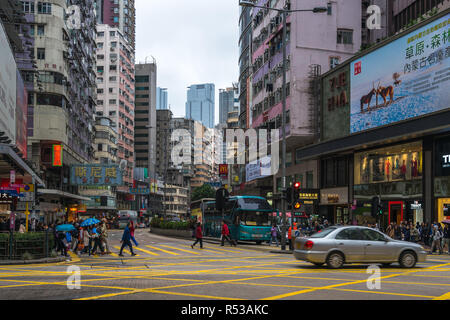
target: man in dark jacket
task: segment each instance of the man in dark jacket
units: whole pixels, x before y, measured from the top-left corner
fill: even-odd
[[[122,245],[120,251],[119,256],[123,256],[122,252],[126,245],[127,246],[130,248],[131,256],[136,256],[136,255],[133,251],[131,240],[130,223],[128,223],[125,229],[122,238],[122,242],[121,240]]]
[[[443,238],[444,243],[443,248],[443,250],[445,246],[447,246],[448,252],[449,255],[450,253],[450,228],[448,224],[446,224],[444,229],[443,232]]]

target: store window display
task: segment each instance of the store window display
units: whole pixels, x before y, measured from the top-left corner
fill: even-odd
[[[423,167],[422,142],[413,143],[401,145],[359,153],[355,155],[355,185],[359,185],[377,183],[382,183],[394,181],[410,181],[422,178]]]

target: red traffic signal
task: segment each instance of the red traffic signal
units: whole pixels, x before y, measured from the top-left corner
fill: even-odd
[[[296,189],[300,189],[301,185],[301,183],[300,182],[296,182],[294,185],[295,190]]]

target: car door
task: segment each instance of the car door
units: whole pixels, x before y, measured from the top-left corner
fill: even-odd
[[[374,230],[368,229],[362,229],[361,231],[365,238],[364,245],[365,252],[364,257],[364,261],[371,262],[381,262],[392,261],[393,258],[392,249],[389,245],[389,243],[384,235]]]
[[[363,236],[359,228],[345,228],[338,233],[335,238],[335,243],[337,248],[343,252],[345,256],[346,262],[356,262],[363,261],[365,251],[364,250],[364,246],[365,244],[363,240]]]

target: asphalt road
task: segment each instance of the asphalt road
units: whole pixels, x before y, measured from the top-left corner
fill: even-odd
[[[138,230],[136,237],[140,245],[136,250],[137,256],[132,258],[128,252],[123,259],[117,256],[121,234],[121,231],[110,231],[109,244],[114,253],[108,256],[80,257],[73,256],[73,261],[56,264],[16,266],[0,266],[0,300],[20,300],[24,299],[41,300],[70,300],[75,299],[88,300],[230,300],[413,300],[450,299],[450,255],[429,255],[428,262],[417,265],[415,269],[402,269],[397,265],[387,268],[381,268],[379,275],[368,274],[366,265],[349,265],[340,270],[332,270],[295,260],[292,255],[270,253],[270,248],[266,246],[246,245],[235,248],[227,246],[223,247],[216,243],[205,243],[203,251],[198,247],[191,249],[190,245],[193,241],[169,238],[149,234],[147,230]],[[68,280],[74,280],[74,273],[68,273],[69,268],[80,271],[80,288],[69,288],[67,284]],[[367,280],[371,276],[380,280],[378,288],[370,289]]]

